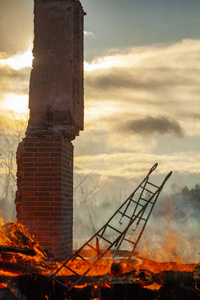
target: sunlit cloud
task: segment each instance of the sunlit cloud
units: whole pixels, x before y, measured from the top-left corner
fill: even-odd
[[[75,142],[76,159],[75,160],[76,172],[86,174],[90,171],[107,180],[114,177],[136,178],[142,176],[144,170],[157,161],[162,165],[162,171],[174,170],[176,179],[186,174],[198,174],[200,167],[199,151],[200,143],[199,133],[200,129],[199,99],[200,91],[200,69],[199,65],[200,55],[200,40],[184,40],[179,43],[168,45],[160,45],[152,47],[140,47],[131,49],[126,52],[110,54],[85,63],[85,130]]]
[[[182,173],[186,172],[191,173],[198,173],[200,165],[200,154],[192,151],[188,153],[181,152],[168,155],[156,155],[148,153],[131,153],[133,152],[121,153],[103,154],[91,156],[81,156],[75,158],[75,164],[78,168],[78,172],[83,173],[90,173],[98,174],[105,177],[114,176],[124,177],[131,178],[137,178],[143,176],[148,169],[157,161],[161,167],[158,170],[158,174],[164,173],[171,170]]]
[[[93,172],[105,180],[111,177],[138,178],[155,162],[161,163],[163,172],[172,169],[180,173],[187,172],[193,174],[199,172],[200,167],[196,161],[200,161],[197,147],[200,128],[199,102],[200,86],[200,69],[199,64],[200,54],[200,40],[186,40],[173,45],[149,47],[140,47],[131,49],[125,53],[116,52],[89,62],[85,62],[85,130],[74,142],[76,154],[75,163],[76,172],[82,174]],[[30,50],[23,54],[11,57],[3,57],[0,61],[1,86],[0,93],[2,111],[28,112],[28,82],[33,58]],[[188,142],[190,146],[186,146]]]
[[[32,56],[31,46],[27,51],[21,54],[18,54],[8,58],[2,59],[0,61],[0,66],[7,66],[15,70],[19,70],[26,67],[30,67],[32,66],[33,54]]]
[[[200,80],[200,68],[198,62],[200,58],[200,40],[185,40],[180,43],[166,46],[135,48],[124,54],[115,54],[100,58],[86,64],[85,73],[85,90],[86,96],[90,101],[90,107],[93,100],[96,104],[97,101],[104,102],[103,106],[111,111],[110,105],[112,101],[114,107],[118,106],[123,114],[122,119],[124,118],[126,113],[133,112],[133,118],[152,117],[152,115],[157,118],[162,115],[169,119],[170,117],[178,122],[185,132],[189,134],[189,124],[186,125],[187,121],[199,108]],[[196,117],[195,128],[198,128],[198,122]]]
[[[1,110],[10,111],[11,111],[22,114],[26,114],[28,111],[28,95],[18,95],[10,93],[11,94],[6,94],[1,104]]]

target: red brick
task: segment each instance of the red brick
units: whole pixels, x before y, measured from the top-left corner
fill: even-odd
[[[23,153],[23,159],[26,158],[35,156],[34,155],[34,153]]]
[[[66,252],[67,247],[72,241],[72,232],[73,212],[72,208],[73,196],[73,149],[72,145],[61,138],[44,138],[34,138],[31,143],[29,139],[25,138],[21,145],[24,143],[25,147],[20,147],[20,159],[18,169],[20,166],[20,177],[18,181],[18,189],[17,194],[19,200],[16,200],[19,209],[17,209],[18,218],[22,218],[26,225],[30,227],[30,232],[34,234],[40,243],[49,249],[56,249],[60,251],[60,255]],[[64,215],[69,220],[62,221]],[[35,149],[35,153],[29,152]],[[60,241],[59,236],[63,238]]]
[[[39,162],[35,163],[35,166],[40,168],[45,167],[49,167],[52,165],[48,162]],[[49,162],[49,159],[48,160]]]
[[[39,153],[41,152],[37,153],[34,153],[34,157],[39,157],[37,158],[44,157],[50,157],[50,153],[45,153],[47,152],[43,153]]]

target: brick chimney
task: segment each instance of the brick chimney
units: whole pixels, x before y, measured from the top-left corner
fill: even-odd
[[[80,2],[75,0],[34,0],[34,28],[33,67],[31,73],[29,99],[30,116],[26,136],[18,146],[17,157],[18,170],[17,175],[17,183],[18,187],[16,195],[17,220],[28,228],[42,246],[46,248],[57,257],[64,258],[72,253],[73,231],[73,147],[72,141],[83,128],[83,113],[84,108],[83,97],[83,24],[84,12]]]

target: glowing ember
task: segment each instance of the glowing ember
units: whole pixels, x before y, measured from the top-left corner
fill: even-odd
[[[16,276],[25,273],[31,273],[31,268],[33,268],[36,273],[47,275],[51,274],[61,266],[63,262],[52,261],[48,256],[48,252],[40,247],[38,243],[34,241],[34,237],[29,234],[27,229],[22,226],[24,225],[10,223],[0,226],[0,245],[15,248],[17,253],[13,253],[8,248],[8,251],[1,251],[0,258],[0,264],[1,268],[0,275],[9,276]],[[158,273],[164,270],[167,271],[171,270],[178,271],[184,271],[193,272],[197,264],[179,264],[175,262],[157,262],[143,257],[127,258],[125,257],[119,258],[119,261],[113,261],[112,255],[111,253],[103,259],[102,259],[88,272],[87,276],[103,276],[108,273],[114,276],[120,276],[125,273],[133,271],[137,273],[141,270],[148,270],[154,273]],[[82,260],[77,260],[69,262],[78,274],[84,274],[87,264]],[[59,272],[59,276],[73,276],[72,272],[66,268],[64,268]],[[93,251],[88,251],[87,254],[86,261],[93,261]],[[35,251],[35,255],[28,255],[28,251],[31,249]],[[27,255],[20,253],[20,249],[24,249],[27,251]],[[17,266],[18,264],[25,269],[21,269]],[[15,263],[16,268],[13,267]],[[5,265],[2,265],[4,261]]]
[[[88,299],[99,300],[102,292],[113,296],[105,299],[115,299],[113,295],[118,295],[118,288],[121,293],[128,292],[137,292],[138,285],[148,293],[161,293],[163,288],[167,286],[166,282],[180,280],[184,280],[187,286],[188,279],[195,283],[193,286],[198,292],[200,279],[200,268],[195,264],[190,265],[171,262],[156,262],[146,258],[140,257],[125,257],[122,250],[121,256],[114,260],[110,251],[107,256],[100,260],[95,265],[79,283],[75,285],[76,277],[71,271],[66,268],[62,268],[58,275],[61,279],[63,283],[64,289],[62,293],[66,292],[65,287],[74,287],[74,291],[76,299],[82,299],[82,293],[88,294]],[[53,289],[58,284],[58,289],[63,288],[57,283],[57,279],[51,280],[51,274],[54,274],[63,263],[57,261],[53,261],[49,253],[41,247],[21,224],[8,223],[0,227],[0,249],[2,249],[0,257],[0,274],[1,278],[6,277],[0,284],[0,290],[7,287],[7,282],[9,282],[8,287],[15,294],[16,287],[23,293],[24,285],[24,281],[32,286],[33,284],[41,286],[40,282],[51,284]],[[70,265],[73,265],[73,270],[76,270],[78,274],[84,274],[87,263],[94,260],[94,250],[89,250],[84,252],[85,261],[81,259],[80,260],[70,261]],[[52,295],[46,291],[45,299],[52,300]]]

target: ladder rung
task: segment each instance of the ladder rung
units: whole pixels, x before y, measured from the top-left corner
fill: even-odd
[[[112,226],[108,224],[107,226],[119,233],[122,234],[122,232]]]
[[[143,205],[134,200],[130,200],[133,202],[137,205],[141,206],[142,208],[143,206]]]
[[[139,220],[137,221],[141,220],[146,221],[146,219],[142,217],[138,217]]]
[[[131,220],[133,219],[129,216],[119,211],[118,210],[119,213],[128,218]]]
[[[142,198],[139,199],[142,200],[146,202],[149,202],[150,204],[154,204],[155,203],[150,201],[150,203],[149,200]]]
[[[99,252],[97,249],[88,243],[87,246],[88,246],[94,250],[98,252]]]
[[[143,189],[145,190],[152,194],[154,194],[156,193],[149,190],[146,188]]]
[[[62,265],[73,273],[78,276],[81,276],[79,274],[74,271],[70,268],[65,265]]]
[[[155,187],[155,188],[159,188],[159,187],[150,182],[146,182],[149,184]]]
[[[82,255],[77,254],[78,258],[79,257],[84,261],[90,265],[91,265],[86,259],[81,256]],[[89,244],[88,243],[88,245],[89,245]],[[95,249],[95,248],[94,247],[94,249]]]
[[[125,238],[124,239],[124,240],[131,243],[135,245],[136,243]]]
[[[70,292],[73,288],[73,287],[79,283],[82,279],[91,269],[92,268],[88,268],[85,272],[84,274],[78,276],[80,277],[74,282],[72,286],[68,287],[68,291]]]
[[[142,200],[146,202],[148,202],[148,200],[141,197],[140,200]]]
[[[98,236],[110,244],[112,244],[112,242],[111,242],[104,237],[98,234],[96,235]]]

